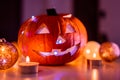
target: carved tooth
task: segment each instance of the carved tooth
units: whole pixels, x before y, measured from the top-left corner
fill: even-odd
[[[78,47],[76,46],[74,46],[70,48],[70,52],[71,56],[75,54],[75,53],[78,49]]]
[[[44,56],[48,56],[53,55],[49,52],[40,52],[38,53]]]
[[[52,54],[58,56],[56,55],[60,55],[61,51],[61,49],[52,49]]]
[[[53,55],[58,56],[65,55],[63,54],[68,54],[70,51],[71,56],[75,54],[75,53],[78,49],[80,47],[76,46],[72,46],[74,47],[69,48],[64,51],[61,51],[61,49],[52,49],[52,52],[38,52],[34,50],[32,50],[38,54],[45,56],[43,57]]]

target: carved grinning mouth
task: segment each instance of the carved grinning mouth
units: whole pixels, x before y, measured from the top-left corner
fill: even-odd
[[[71,47],[63,51],[60,50],[62,49],[52,49],[52,51],[50,52],[43,52],[39,51],[41,52],[34,50],[33,51],[39,55],[46,56],[53,56],[51,55],[59,56],[64,55],[70,53],[71,56],[75,54],[78,50],[79,48],[79,44],[76,45]]]

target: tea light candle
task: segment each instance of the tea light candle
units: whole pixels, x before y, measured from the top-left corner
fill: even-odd
[[[93,66],[91,67],[96,66],[101,66],[101,58],[99,54],[99,52],[100,44],[98,42],[94,41],[89,41],[86,45],[83,52],[87,60],[88,67],[89,65],[90,67]]]
[[[101,59],[97,56],[99,54],[93,53],[91,56],[91,58],[88,58],[87,61],[88,66],[94,67],[99,66],[103,65],[102,64],[102,63]]]
[[[27,55],[26,60],[26,62],[23,62],[19,63],[19,68],[20,72],[24,74],[28,74],[37,73],[38,71],[39,63],[37,62],[30,62],[30,59]]]

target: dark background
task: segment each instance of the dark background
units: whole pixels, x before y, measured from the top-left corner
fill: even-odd
[[[74,13],[76,17],[77,17],[82,21],[86,28],[88,32],[88,39],[90,40],[94,40],[98,41],[98,33],[99,35],[98,28],[98,11],[99,1],[97,0],[91,0],[93,1],[89,0],[74,0]]]
[[[17,36],[20,25],[21,13],[21,1],[19,0],[9,0],[5,1],[7,0],[3,0],[1,1],[0,2],[0,38],[4,38],[8,41],[16,41],[17,40]]]
[[[12,41],[17,41],[18,32],[21,24],[21,19],[22,9],[21,11],[22,5],[22,1],[20,0],[10,0],[12,1],[8,0],[10,1],[0,1],[0,38],[6,38],[6,40],[11,42]],[[73,0],[74,15],[81,20],[86,27],[88,34],[88,40],[93,40],[101,42],[102,41],[106,40],[106,37],[104,40],[103,37],[99,37],[100,33],[99,35],[98,26],[99,28],[98,23],[99,16],[98,13],[99,0],[91,0],[93,1],[87,0]]]

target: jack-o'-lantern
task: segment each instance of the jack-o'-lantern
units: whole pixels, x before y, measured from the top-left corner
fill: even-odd
[[[35,61],[41,63],[39,64],[50,65],[57,65],[64,64],[73,60],[78,57],[80,52],[86,43],[87,41],[87,33],[85,28],[81,21],[80,21],[76,18],[70,14],[56,14],[55,10],[53,9],[48,9],[48,15],[33,16],[25,22],[24,22],[19,31],[18,38],[18,44],[20,49],[23,54],[23,55],[27,56],[28,55],[30,57],[31,61]]]

